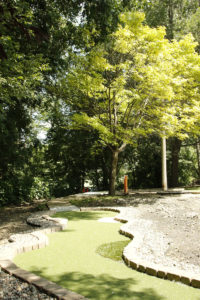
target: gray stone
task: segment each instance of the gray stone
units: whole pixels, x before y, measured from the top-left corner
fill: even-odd
[[[80,211],[80,208],[77,207],[73,205],[71,206],[62,206],[52,207],[51,206],[50,211],[58,212],[71,211]]]

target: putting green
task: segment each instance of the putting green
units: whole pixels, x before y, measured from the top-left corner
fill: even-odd
[[[69,219],[68,227],[65,231],[54,233],[49,235],[50,245],[45,248],[17,255],[14,261],[17,265],[26,270],[33,272],[66,288],[81,294],[90,299],[94,299],[105,300],[110,299],[114,300],[118,299],[145,300],[200,300],[200,290],[196,289],[180,284],[160,279],[137,272],[127,267],[124,263],[115,261],[111,259],[102,257],[96,251],[100,246],[107,243],[127,240],[127,238],[119,234],[118,231],[121,224],[117,223],[105,223],[97,222],[98,218],[114,216],[116,213],[97,211],[95,212],[73,212],[57,213],[55,217],[65,217]]]

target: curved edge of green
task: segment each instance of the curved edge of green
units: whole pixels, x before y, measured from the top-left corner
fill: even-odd
[[[97,253],[103,257],[111,259],[117,261],[122,261],[122,254],[125,247],[129,244],[130,240],[126,240],[128,241],[118,241],[110,243],[106,243],[101,245],[96,249],[96,253]]]

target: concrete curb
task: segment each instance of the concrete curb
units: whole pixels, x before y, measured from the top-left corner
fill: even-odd
[[[54,283],[22,269],[16,266],[12,261],[17,254],[45,247],[48,245],[48,237],[45,235],[54,232],[64,230],[67,226],[67,220],[60,218],[51,218],[50,215],[54,214],[58,211],[66,211],[80,210],[76,207],[71,206],[69,207],[63,207],[61,210],[59,206],[58,210],[55,208],[50,211],[40,212],[32,214],[27,220],[28,223],[35,226],[40,227],[39,229],[21,233],[10,236],[9,243],[0,245],[0,270],[2,270],[26,282],[35,286],[35,287],[49,295],[54,297],[60,300],[71,300],[88,299],[83,296],[76,293],[63,288],[58,285]]]

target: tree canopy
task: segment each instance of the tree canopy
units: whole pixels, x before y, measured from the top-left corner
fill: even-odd
[[[61,195],[65,193],[81,191],[87,177],[98,188],[107,188],[110,180],[110,194],[114,194],[116,178],[120,176],[120,169],[123,165],[123,161],[129,161],[122,153],[128,144],[130,145],[125,153],[129,153],[132,161],[142,162],[147,150],[145,144],[155,145],[155,136],[167,136],[177,144],[187,165],[185,156],[194,157],[191,153],[181,150],[180,143],[176,143],[175,137],[193,139],[197,155],[197,170],[199,163],[199,152],[198,141],[191,136],[198,136],[199,128],[199,83],[200,79],[199,40],[199,0],[148,1],[102,0],[93,1],[77,0],[63,1],[55,0],[24,1],[5,0],[0,2],[1,19],[0,24],[0,159],[0,204],[19,202],[53,194]],[[46,140],[39,140],[35,126],[35,119],[40,117],[42,122],[47,122],[49,128]],[[176,151],[172,142],[169,146],[172,152],[170,158],[173,162]],[[137,169],[135,182],[139,187],[140,173]],[[186,178],[185,172],[181,171],[182,178]],[[133,167],[128,168],[132,174]]]
[[[95,47],[87,54],[78,55],[64,82],[68,90],[67,100],[72,109],[72,121],[74,128],[91,128],[99,133],[99,138],[101,142],[109,147],[113,155],[110,179],[110,194],[114,194],[114,186],[118,156],[128,143],[132,143],[140,136],[155,132],[167,136],[178,134],[183,137],[196,120],[196,114],[199,110],[198,92],[199,88],[199,70],[200,62],[199,57],[195,50],[196,45],[191,36],[186,36],[183,40],[171,42],[165,38],[165,29],[161,27],[156,29],[143,25],[144,13],[126,13],[121,15],[122,24],[118,28],[116,32],[111,35],[109,41]]]

